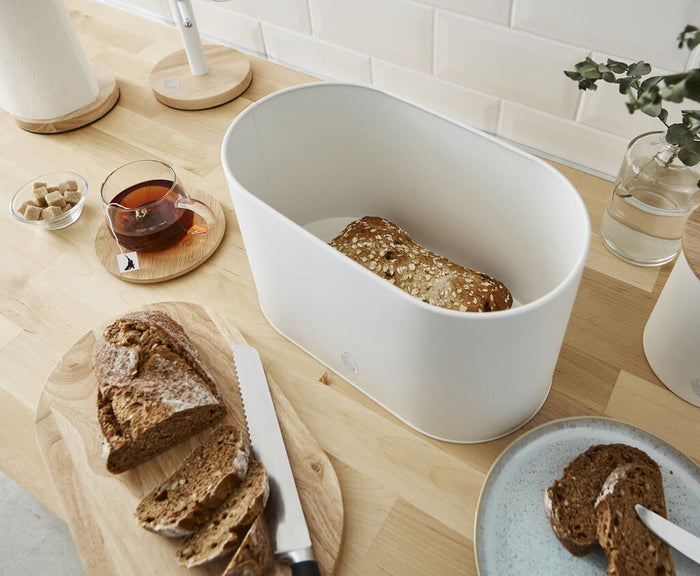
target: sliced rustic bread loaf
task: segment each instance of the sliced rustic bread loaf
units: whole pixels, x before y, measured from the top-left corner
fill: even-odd
[[[269,530],[264,514],[261,514],[253,523],[240,546],[223,572],[223,576],[260,576],[267,573],[272,567],[274,560],[270,541]]]
[[[250,446],[241,431],[230,425],[221,425],[214,430],[209,439],[192,452],[175,472],[160,486],[151,491],[138,505],[136,515],[141,527],[170,537],[188,536],[211,519],[213,512],[246,476],[248,469]]]
[[[503,283],[483,273],[467,268],[427,250],[411,238],[406,231],[388,220],[378,217],[364,217],[349,224],[330,244],[339,251],[411,295],[427,303],[456,311],[483,312],[509,309],[513,303],[511,294]]]
[[[630,463],[640,463],[655,467],[659,466],[642,450],[623,444],[593,445],[573,460],[564,470],[562,477],[545,490],[545,508],[555,535],[572,554],[579,556],[587,554],[597,543],[597,522],[595,503],[606,480],[612,471],[622,465]]]
[[[214,512],[209,522],[192,535],[186,538],[178,550],[177,555],[180,564],[189,568],[201,565],[239,549],[247,532],[253,523],[262,513],[269,495],[269,486],[267,474],[263,465],[259,461],[251,460],[246,478],[226,499]]]
[[[225,407],[213,381],[197,350],[187,336],[181,326],[166,314],[158,311],[142,311],[125,315],[107,327],[95,345],[93,355],[94,372],[97,382],[97,399],[98,417],[103,437],[103,448],[107,469],[113,473],[119,473],[132,468],[208,426],[224,414]]]
[[[675,571],[669,546],[653,534],[639,519],[634,508],[639,503],[666,518],[666,508],[662,477],[659,467],[642,464],[627,464],[615,469],[606,480],[596,504],[598,540],[605,551],[609,562],[607,576],[675,576]]]

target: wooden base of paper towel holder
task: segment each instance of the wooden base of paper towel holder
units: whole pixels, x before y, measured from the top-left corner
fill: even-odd
[[[217,45],[206,45],[204,51],[209,68],[208,74],[198,76],[192,75],[185,50],[180,50],[167,56],[155,65],[151,73],[150,82],[155,96],[161,103],[173,108],[184,110],[200,110],[214,107],[225,103],[237,97],[247,89],[252,79],[252,72],[249,59],[242,53],[234,49]]]
[[[77,129],[97,120],[109,112],[118,101],[120,92],[115,78],[109,70],[97,67],[94,71],[99,90],[96,100],[92,103],[68,114],[53,119],[29,119],[13,116],[14,120],[20,128],[30,132],[45,134],[54,134]]]

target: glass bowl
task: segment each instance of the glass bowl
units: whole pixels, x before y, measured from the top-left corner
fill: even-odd
[[[64,228],[77,221],[82,212],[88,190],[88,184],[82,176],[73,172],[65,171],[45,174],[34,178],[19,188],[12,199],[10,207],[12,215],[21,222],[49,230],[56,230]],[[36,183],[46,183],[46,192],[50,197],[49,201],[45,200],[41,201],[37,200],[34,190]],[[27,202],[31,202],[33,206],[29,214],[23,208]],[[35,208],[39,208],[44,213],[42,218]],[[58,208],[46,211],[42,209],[53,207]],[[56,196],[57,191],[63,199]]]

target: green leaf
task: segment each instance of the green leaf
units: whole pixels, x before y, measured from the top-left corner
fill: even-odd
[[[658,116],[661,121],[665,124],[668,118],[668,110],[662,108],[661,112]]]
[[[640,86],[642,90],[647,90],[653,86],[658,85],[665,78],[662,76],[652,76],[643,81]]]
[[[689,73],[685,81],[685,96],[693,101],[700,102],[700,69],[695,69]]]
[[[628,71],[629,67],[626,63],[609,59],[607,61],[607,65],[614,73],[619,74],[623,73]]]
[[[666,133],[666,139],[670,144],[682,146],[694,142],[694,136],[690,130],[682,123],[678,123],[670,126]]]
[[[624,77],[619,79],[618,78],[619,88],[619,92],[622,94],[627,94],[631,86],[634,82],[634,79],[630,77]]]
[[[654,102],[649,102],[641,106],[641,111],[649,116],[653,117],[657,117],[661,114],[662,108],[660,103]]]
[[[611,83],[615,83],[616,78],[614,74],[610,71],[607,71],[602,73],[602,79],[607,82]]]
[[[686,95],[686,86],[684,81],[680,83],[671,85],[672,86],[661,87],[660,94],[663,99],[669,101],[679,103],[683,101]]]
[[[647,63],[643,61],[639,61],[631,65],[627,73],[629,77],[630,76],[637,77],[637,78],[647,74],[651,72],[651,66]]]
[[[564,74],[569,78],[575,81],[579,81],[582,77],[581,76],[578,72],[574,71],[564,71]]]
[[[700,142],[696,141],[687,144],[680,147],[678,156],[681,161],[686,165],[690,166],[694,166],[700,162]]]

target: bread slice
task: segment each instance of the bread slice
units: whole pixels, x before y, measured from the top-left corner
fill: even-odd
[[[622,465],[630,463],[640,463],[655,467],[659,466],[643,451],[625,444],[593,445],[573,460],[564,470],[562,477],[545,490],[545,509],[555,535],[573,555],[582,556],[591,551],[597,544],[597,519],[595,509],[595,502],[607,478],[613,470]]]
[[[204,564],[231,552],[236,552],[240,547],[246,534],[253,523],[261,514],[269,496],[269,486],[267,474],[263,464],[251,459],[247,477],[227,498],[213,514],[209,522],[191,536],[187,537],[177,551],[178,560],[180,564],[190,568]]]
[[[103,453],[108,471],[119,473],[134,467],[213,423],[225,413],[225,407],[209,372],[193,344],[186,335],[182,327],[165,313],[157,311],[142,311],[125,315],[110,325],[96,342],[93,353],[94,372],[97,382],[97,399],[98,417],[103,437]]]
[[[225,569],[222,576],[259,576],[267,573],[273,567],[274,559],[270,541],[269,529],[263,513],[253,523],[240,546]]]
[[[141,527],[169,537],[179,537],[189,535],[210,520],[213,512],[247,475],[250,452],[249,443],[240,430],[230,425],[220,425],[213,432],[208,441],[202,444],[189,455],[178,469],[161,485],[156,488],[141,500],[136,511],[136,516]]]
[[[615,469],[607,478],[595,506],[597,517],[597,533],[599,542],[605,551],[609,562],[607,576],[675,576],[675,572],[670,548],[647,528],[638,517],[635,510],[635,504],[640,504],[666,518],[666,509],[662,477],[659,467],[642,464],[627,464]]]
[[[411,295],[427,303],[453,310],[467,312],[483,312],[509,309],[513,302],[511,294],[503,283],[487,275],[457,264],[424,248],[412,239],[408,233],[392,222],[380,217],[364,217],[349,224],[330,244],[339,251]]]

